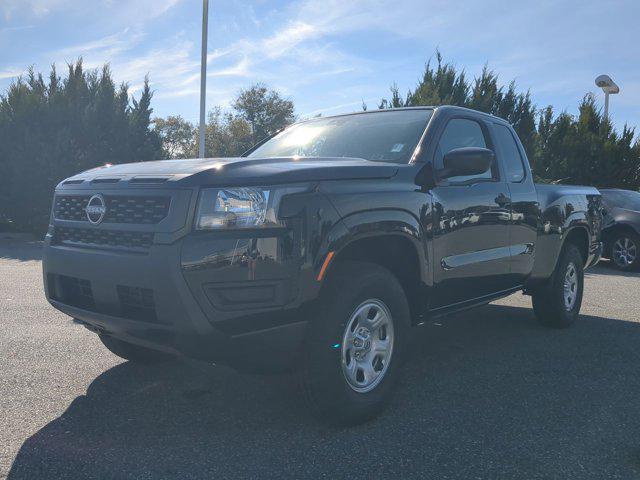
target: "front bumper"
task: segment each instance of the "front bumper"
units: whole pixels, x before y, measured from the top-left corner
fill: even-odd
[[[44,242],[43,269],[46,297],[54,307],[76,319],[93,331],[118,338],[131,343],[189,357],[225,363],[240,369],[278,370],[286,367],[296,355],[304,337],[309,299],[300,294],[300,259],[293,255],[283,257],[280,236],[258,238],[216,237],[209,235],[189,235],[171,244],[155,244],[144,254],[54,244],[49,236]]]

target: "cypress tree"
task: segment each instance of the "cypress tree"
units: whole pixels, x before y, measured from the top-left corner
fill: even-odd
[[[41,74],[29,69],[26,75],[15,80],[0,98],[0,171],[4,186],[0,191],[0,227],[42,233],[47,226],[54,186],[60,181],[80,171],[108,163],[118,163],[149,160],[160,156],[160,142],[157,134],[149,129],[152,110],[150,104],[152,96],[147,80],[139,100],[130,102],[127,85],[115,86],[109,67],[105,65],[100,71],[85,71],[81,59],[69,65],[66,78],[61,79],[53,65],[46,82]]]

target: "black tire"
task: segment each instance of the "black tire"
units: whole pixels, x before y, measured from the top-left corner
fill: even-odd
[[[613,266],[619,270],[624,271],[632,271],[640,269],[640,236],[632,232],[623,231],[615,233],[611,241],[609,253]]]
[[[555,328],[567,328],[577,320],[581,306],[584,287],[584,265],[581,253],[575,245],[567,244],[563,249],[554,273],[547,283],[536,290],[532,296],[533,307],[537,320],[543,325]],[[572,295],[565,295],[565,280],[572,265],[575,272],[575,289]],[[575,299],[572,304],[564,297]]]
[[[136,363],[149,364],[165,362],[170,360],[175,357],[169,354],[129,343],[123,341],[112,337],[111,336],[99,334],[98,336],[106,348],[114,354],[119,357]]]
[[[310,323],[302,354],[298,374],[303,393],[313,414],[324,422],[340,425],[353,425],[367,421],[379,413],[387,403],[400,374],[403,357],[407,350],[408,335],[410,327],[410,311],[404,290],[391,272],[375,264],[349,261],[336,264],[323,290],[317,311]],[[371,331],[369,350],[356,351],[355,341],[342,343],[348,326],[353,335],[361,332],[360,326],[368,325],[370,312],[376,313],[376,309],[386,317],[388,312],[391,325],[390,334],[386,327]],[[357,368],[361,360],[366,366],[371,378],[380,377],[370,385],[371,391],[356,391],[359,385],[352,386],[356,379],[347,380],[348,373],[343,371],[343,358],[349,359],[344,368],[353,361],[355,377],[364,376]],[[374,353],[376,342],[391,339],[388,362],[384,361]],[[355,318],[356,311],[364,312],[361,317]],[[376,306],[369,309],[371,299]]]

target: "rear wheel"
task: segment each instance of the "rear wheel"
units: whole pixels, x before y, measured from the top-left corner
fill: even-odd
[[[134,362],[148,364],[165,362],[170,360],[175,357],[169,354],[140,346],[125,342],[107,335],[99,334],[99,338],[107,349],[120,358]]]
[[[533,293],[532,298],[534,311],[539,322],[544,325],[556,328],[566,328],[577,320],[581,306],[584,284],[584,267],[582,255],[575,245],[567,244],[563,249],[555,271],[550,279]]]
[[[311,412],[324,421],[337,424],[357,424],[372,418],[384,407],[399,376],[402,357],[406,349],[406,339],[410,323],[410,315],[407,300],[401,285],[392,273],[377,265],[364,262],[345,262],[336,264],[320,300],[321,304],[309,327],[299,370],[300,382]]]
[[[638,269],[640,266],[640,237],[634,233],[628,232],[621,232],[616,234],[611,244],[611,259],[615,267],[625,271]]]

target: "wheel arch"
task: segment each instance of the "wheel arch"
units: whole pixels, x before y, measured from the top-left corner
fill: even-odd
[[[603,231],[603,239],[605,243],[607,252],[610,247],[612,242],[615,237],[621,233],[625,233],[632,234],[638,236],[640,235],[640,228],[630,223],[624,222],[616,222],[615,224],[609,227]]]
[[[419,222],[410,214],[397,211],[374,211],[351,216],[344,219],[344,224],[347,228],[343,230],[342,235],[329,244],[326,252],[331,252],[331,258],[323,279],[323,283],[330,280],[333,266],[345,261],[365,261],[379,265],[390,271],[398,279],[406,294],[411,310],[412,321],[425,312],[425,288],[429,281],[429,271],[423,233]]]
[[[568,244],[572,244],[577,247],[581,254],[584,264],[586,265],[589,255],[590,234],[588,228],[583,225],[577,225],[568,230],[561,245],[560,254]]]

